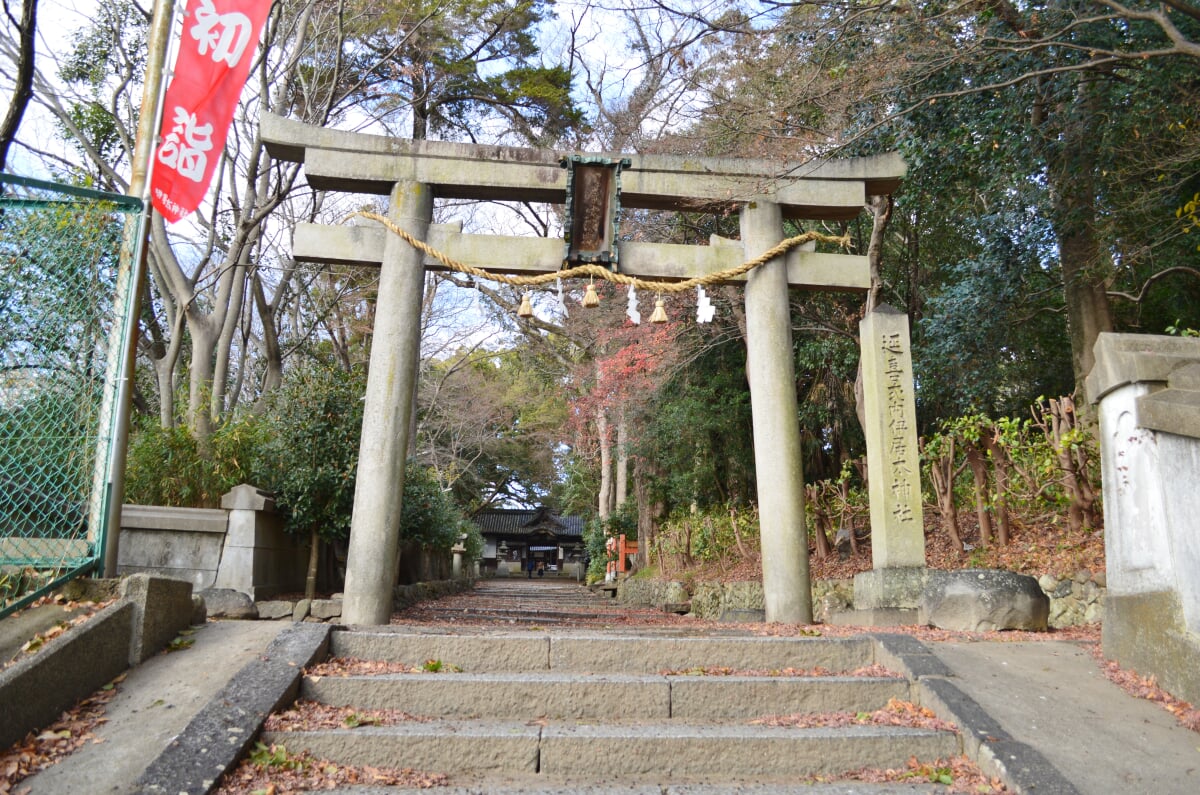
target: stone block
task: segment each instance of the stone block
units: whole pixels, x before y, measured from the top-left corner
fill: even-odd
[[[177,636],[179,630],[191,625],[194,609],[191,583],[183,581],[151,576],[145,573],[132,575],[121,582],[119,594],[134,605],[135,615],[129,653],[129,664],[138,664],[157,653]]]
[[[310,605],[310,615],[318,619],[325,620],[341,617],[342,611],[342,601],[339,599],[313,599]]]
[[[1159,685],[1176,697],[1194,703],[1200,703],[1200,668],[1195,661],[1200,660],[1200,638],[1187,630],[1179,595],[1172,591],[1131,594],[1114,594],[1111,590],[1106,594],[1104,618],[1102,626],[1102,646],[1105,657],[1119,662],[1122,666],[1136,671],[1140,676],[1154,676]]]
[[[124,671],[129,665],[130,639],[135,621],[135,608],[131,601],[123,599],[103,610],[84,624],[51,640],[36,655],[26,655],[0,673],[0,748],[7,748],[22,738],[29,731],[42,728],[56,719],[79,699],[89,695]]]
[[[1051,602],[1034,577],[1001,570],[970,569],[950,572],[937,571],[931,572],[920,602],[919,622],[945,629],[969,631],[987,631],[1003,629],[1042,631],[1047,629]]]
[[[292,614],[292,620],[296,622],[302,621],[309,615],[312,600],[306,599],[301,599],[296,604]]]
[[[258,618],[257,608],[248,595],[232,589],[209,589],[201,592],[208,609],[208,616],[212,618],[243,619],[254,619]]]
[[[928,570],[923,567],[877,569],[857,574],[854,579],[854,608],[860,610],[883,608],[899,608],[914,609],[918,607],[925,584]]]
[[[291,618],[295,609],[295,602],[291,601],[277,600],[273,601],[261,601],[256,603],[259,618],[271,620],[286,618]]]

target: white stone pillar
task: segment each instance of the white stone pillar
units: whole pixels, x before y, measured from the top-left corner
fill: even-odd
[[[755,463],[761,534],[765,617],[768,622],[811,624],[812,604],[803,498],[803,482],[786,265],[781,257],[750,272],[745,290],[747,337],[747,371],[752,403]],[[746,259],[754,258],[782,240],[782,219],[779,204],[759,201],[745,206],[741,214],[741,233]]]
[[[855,607],[860,608],[917,608],[924,582],[925,550],[911,349],[907,314],[883,304],[860,322],[867,455],[873,570],[855,577]]]
[[[424,285],[423,255],[395,235],[388,233],[382,261],[366,391],[356,487],[349,544],[342,617],[346,624],[377,625],[388,624],[392,611],[392,593],[397,573],[402,490],[415,382],[419,366],[421,305]],[[425,239],[432,216],[432,193],[426,184],[405,181],[396,183],[390,198],[390,220],[419,239]]]

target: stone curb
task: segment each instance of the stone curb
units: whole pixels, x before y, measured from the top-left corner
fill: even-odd
[[[206,795],[213,790],[223,774],[231,770],[259,734],[263,722],[272,711],[295,698],[303,668],[325,657],[334,625],[303,623],[285,629],[270,645],[260,658],[247,664],[205,706],[142,774],[135,786],[135,793],[176,795]]]
[[[122,580],[118,587],[119,599],[78,627],[74,627],[48,642],[40,651],[23,657],[0,674],[0,749],[7,748],[21,739],[28,732],[50,724],[79,700],[92,694],[130,667],[157,653],[190,623],[193,610],[190,584],[144,574],[134,574]]]
[[[954,674],[924,643],[908,635],[896,633],[870,633],[876,642],[876,661],[904,672],[916,683],[915,689],[921,705],[931,708],[940,716],[954,721],[960,728],[964,753],[975,761],[986,775],[998,777],[1017,795],[1080,795],[1079,790],[1037,750],[1026,744],[1015,740],[972,698],[953,683]]]
[[[528,784],[505,783],[501,784],[487,783],[476,785],[441,788],[434,790],[438,795],[944,795],[946,789],[941,785],[889,783],[881,784],[857,782],[834,784],[801,784],[791,785],[751,783],[712,785],[604,784],[590,785],[575,783],[551,783],[536,781]],[[430,789],[409,789],[393,787],[355,786],[324,791],[325,795],[429,795]]]

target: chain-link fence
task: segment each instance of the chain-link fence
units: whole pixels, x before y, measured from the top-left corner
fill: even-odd
[[[0,174],[0,496],[0,617],[62,581],[95,566],[104,552],[103,492],[92,486],[106,465],[109,429],[100,427],[110,338],[120,332],[121,321],[115,317],[115,293],[124,226],[140,212],[141,202],[126,197]]]

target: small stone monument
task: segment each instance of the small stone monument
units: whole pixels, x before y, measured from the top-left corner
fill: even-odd
[[[855,608],[860,609],[917,609],[925,578],[925,552],[911,351],[907,315],[887,305],[881,305],[865,317],[860,325],[864,393],[873,569],[855,576]]]

